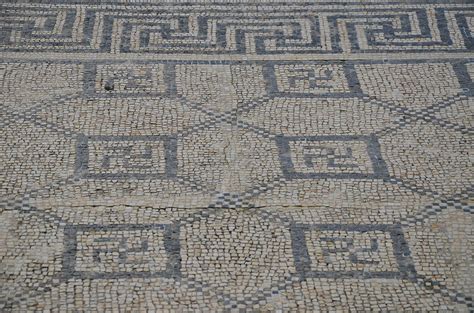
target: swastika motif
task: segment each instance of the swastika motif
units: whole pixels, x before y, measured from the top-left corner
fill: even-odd
[[[154,66],[145,65],[115,64],[102,64],[95,66],[89,64],[87,73],[92,77],[86,80],[90,83],[84,85],[86,94],[93,96],[119,96],[124,97],[128,96],[147,95],[146,96],[163,94],[168,92],[168,86],[167,68],[162,64],[158,64]]]
[[[301,64],[279,64],[272,66],[267,66],[265,72],[267,79],[268,92],[274,96],[301,97],[317,96],[336,97],[353,96],[360,92],[356,84],[357,78],[353,75],[354,68],[349,65],[325,64],[320,64],[316,63],[311,65]]]
[[[66,256],[63,262],[63,266],[67,275],[89,278],[104,278],[161,276],[166,277],[179,275],[179,267],[176,267],[175,260],[177,258],[175,249],[179,246],[173,225],[111,225],[107,226],[81,225],[70,226],[65,229],[67,244]]]
[[[294,251],[297,269],[302,276],[321,277],[330,277],[334,275],[338,277],[348,277],[359,276],[363,278],[395,278],[414,279],[416,275],[407,245],[400,227],[395,225],[307,225],[297,224],[292,227],[293,246],[298,248]]]
[[[369,177],[376,178],[381,178],[388,175],[386,167],[380,154],[378,140],[373,136],[332,136],[310,137],[285,137],[277,137],[282,165],[282,170],[288,178],[365,178]]]
[[[140,178],[173,178],[176,174],[176,139],[164,136],[138,137],[89,136],[80,136],[77,145],[76,173],[86,178],[125,178],[129,177]]]

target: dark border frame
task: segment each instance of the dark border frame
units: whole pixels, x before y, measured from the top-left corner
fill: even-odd
[[[379,142],[374,134],[368,136],[340,135],[316,136],[277,136],[275,138],[279,152],[281,167],[283,173],[287,179],[316,179],[320,178],[353,179],[381,179],[389,177],[389,173],[385,162],[382,158]],[[289,144],[290,141],[297,141],[295,140],[320,141],[364,141],[367,145],[367,149],[373,168],[374,174],[345,173],[303,173],[297,172],[291,159],[291,150]]]
[[[91,136],[81,135],[77,137],[76,150],[76,155],[75,174],[82,178],[101,179],[117,179],[128,178],[145,179],[149,178],[162,179],[172,179],[176,178],[177,172],[177,138],[174,136],[163,136],[159,135],[155,136]],[[88,173],[89,157],[89,147],[88,145],[90,141],[132,141],[134,140],[149,141],[151,142],[160,141],[164,142],[165,154],[165,174],[141,174],[129,173],[113,174],[109,173],[97,174]]]
[[[179,233],[179,224],[129,224],[97,225],[93,224],[89,225],[85,225],[66,225],[64,231],[64,242],[65,250],[63,256],[62,271],[66,278],[78,277],[82,279],[109,279],[137,277],[163,277],[167,278],[180,277],[181,273]],[[158,229],[164,231],[164,247],[167,253],[168,259],[166,266],[166,270],[158,272],[124,272],[102,273],[87,272],[77,271],[75,267],[76,263],[75,259],[77,254],[77,232],[80,230],[90,231],[97,230],[147,230],[149,229]]]
[[[294,260],[296,269],[301,279],[312,278],[362,278],[366,279],[373,278],[386,278],[415,280],[417,275],[408,245],[404,237],[401,225],[397,224],[390,225],[388,224],[360,225],[354,224],[292,224],[290,228]],[[394,249],[393,253],[396,259],[399,269],[398,273],[393,271],[382,272],[346,271],[311,271],[311,261],[306,243],[305,231],[316,230],[339,230],[357,232],[381,231],[390,233]]]

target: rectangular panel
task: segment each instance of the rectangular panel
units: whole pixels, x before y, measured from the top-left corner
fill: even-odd
[[[149,178],[173,179],[176,175],[176,138],[169,136],[80,136],[77,143],[76,172],[84,178],[136,178],[140,179]]]
[[[343,179],[350,178],[362,179],[367,178],[382,178],[388,176],[385,164],[381,156],[378,142],[376,136],[312,136],[288,137],[280,136],[276,138],[279,149],[283,172],[287,178],[298,179],[331,178],[339,178]]]
[[[291,228],[293,252],[297,271],[301,277],[320,277],[337,278],[341,277],[364,278],[391,278],[414,279],[416,274],[402,230],[399,225],[364,225],[324,224],[295,224]]]
[[[131,225],[121,224],[119,225],[68,225],[65,230],[65,242],[67,247],[63,261],[64,270],[67,275],[85,278],[106,278],[159,276],[166,277],[179,274],[179,262],[177,262],[179,251],[178,229],[175,225],[159,224],[145,224]]]

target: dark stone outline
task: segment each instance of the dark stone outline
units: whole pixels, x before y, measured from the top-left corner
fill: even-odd
[[[370,135],[336,135],[314,136],[276,136],[275,139],[278,149],[282,172],[287,179],[312,179],[323,178],[346,179],[381,179],[389,177],[389,172],[381,154],[380,145],[376,136],[372,134]],[[374,172],[373,174],[345,173],[300,173],[295,171],[293,163],[291,159],[291,152],[289,144],[290,141],[295,141],[297,140],[320,141],[328,140],[329,141],[364,141],[367,145],[367,151],[371,160]]]
[[[263,66],[262,72],[265,81],[265,85],[268,95],[272,97],[299,98],[346,98],[363,97],[364,95],[360,87],[360,85],[355,68],[355,64],[350,62],[342,62],[338,61],[332,62],[328,61],[322,62],[315,61],[307,62],[302,62],[294,61],[291,63],[275,61],[276,62],[266,62]],[[275,72],[275,65],[285,65],[287,64],[314,65],[325,65],[329,64],[340,65],[347,82],[350,91],[346,92],[338,92],[332,93],[330,92],[318,94],[311,93],[287,92],[282,92],[278,90],[278,87]]]
[[[100,52],[100,50],[90,47],[93,34],[93,24],[95,19],[95,15],[91,10],[87,10],[83,28],[84,34],[84,39],[79,42],[39,42],[32,45],[40,46],[40,48],[30,48],[22,47],[18,48],[5,46],[0,48],[0,51],[17,52],[80,52]],[[28,35],[33,38],[39,38],[50,37],[64,39],[71,35],[72,29],[66,28],[62,34],[54,36],[55,35],[35,35],[31,34],[34,22],[25,23],[22,33],[24,35]],[[48,18],[56,16],[51,14],[51,11],[55,9],[60,10],[60,7],[47,7],[43,8],[34,6],[29,6],[28,10],[38,12],[37,17],[45,17],[45,12],[40,9],[48,10]],[[75,13],[75,8],[64,8],[68,10],[67,17],[64,24],[71,27],[74,25]],[[7,25],[3,27],[3,33],[0,32],[0,42],[7,40],[5,30],[22,29],[17,27]],[[50,46],[58,47],[59,51],[41,47],[45,45]],[[24,16],[23,11],[17,11],[15,16]],[[0,13],[0,18],[12,15],[10,14],[4,13]],[[73,49],[69,46],[84,45],[79,48]],[[33,15],[28,15],[26,16],[30,17]]]
[[[474,60],[472,60],[472,62],[467,61],[463,61],[455,62],[450,63],[455,73],[457,79],[461,87],[467,95],[471,96],[474,95]],[[472,65],[473,73],[473,77],[470,75],[467,67],[467,63]]]
[[[179,222],[172,224],[123,224],[101,225],[94,224],[66,225],[64,229],[64,249],[62,265],[62,272],[65,279],[75,278],[88,279],[111,279],[136,277],[143,278],[153,277],[176,278],[181,277],[181,269],[180,250],[179,233],[180,229]],[[164,230],[164,247],[167,253],[168,259],[166,266],[166,270],[157,272],[122,272],[100,273],[76,271],[75,266],[75,260],[77,252],[77,234],[78,230],[110,230],[132,230],[159,229]]]
[[[176,93],[175,78],[175,68],[174,64],[163,62],[132,63],[126,62],[126,63],[131,65],[138,64],[163,64],[164,67],[163,72],[163,78],[166,90],[163,92],[140,92],[132,93],[110,92],[111,93],[103,92],[97,92],[95,84],[97,73],[97,65],[108,65],[121,64],[119,63],[84,63],[83,89],[83,93],[86,98],[126,98],[141,97],[172,96]]]
[[[128,64],[131,62],[122,60],[112,61],[114,60],[92,62],[70,61],[60,61],[54,63],[65,64],[84,64],[83,91],[83,96],[87,98],[136,97],[151,97],[155,96],[177,98],[175,65],[195,64],[216,65],[250,65],[254,64],[262,66],[262,72],[268,97],[325,98],[362,98],[366,96],[361,89],[360,83],[358,77],[356,66],[363,64],[426,64],[435,63],[450,64],[461,86],[465,93],[474,94],[474,83],[469,75],[466,65],[470,63],[474,63],[474,59],[459,59],[445,58],[447,59],[425,60],[416,60],[411,59],[405,60],[354,60],[342,61],[338,60],[332,61],[319,60],[313,61],[287,61],[283,60],[273,61],[260,60],[244,61],[190,61],[168,60],[134,60],[131,64],[164,64],[165,78],[167,87],[167,91],[162,93],[133,93],[129,94],[95,93],[95,70],[98,64]],[[283,93],[278,91],[273,66],[280,65],[301,64],[321,65],[332,64],[339,64],[343,66],[344,72],[351,92],[343,93],[330,93],[322,94],[300,93]],[[40,63],[45,61],[39,60],[28,60],[27,63]],[[25,62],[25,60],[12,60],[11,62]]]
[[[376,49],[366,50],[360,50],[355,36],[354,25],[360,22],[348,23],[348,31],[354,53],[429,53],[436,52],[463,53],[472,51],[474,44],[473,37],[467,33],[469,26],[463,15],[471,15],[470,11],[474,9],[466,3],[464,7],[456,8],[447,7],[443,8],[436,8],[437,16],[436,15],[437,25],[441,38],[441,42],[415,43],[396,43],[401,49],[381,49],[381,45],[375,44]],[[256,37],[256,51],[258,55],[276,55],[289,53],[296,54],[338,54],[342,52],[339,32],[335,26],[338,18],[350,18],[342,8],[336,9],[327,9],[323,12],[335,12],[328,18],[328,22],[332,27],[330,37],[333,49],[329,51],[321,51],[314,42],[308,45],[285,45],[286,39],[297,39],[301,34],[294,34],[287,38],[283,38],[281,32],[272,31],[270,35],[264,35]],[[88,9],[83,27],[85,38],[80,44],[85,44],[80,48],[73,47],[76,43],[44,41],[43,45],[59,47],[55,50],[41,47],[30,48],[26,47],[18,48],[6,45],[0,48],[1,51],[22,52],[28,51],[35,52],[102,52],[110,53],[111,33],[112,24],[109,16],[105,17],[103,25],[104,32],[99,49],[95,49],[90,46],[95,17],[95,13],[106,9],[93,7]],[[201,51],[199,45],[184,45],[185,50],[179,52],[180,44],[176,44],[177,50],[169,49],[175,46],[163,46],[160,51],[142,51],[147,54],[162,53],[201,54],[226,55],[246,55],[243,37],[245,29],[236,35],[237,49],[230,52],[223,50],[222,35],[225,31],[225,17],[217,16],[223,20],[217,27],[216,34],[218,41],[216,45],[206,45],[206,47],[220,48],[220,51]],[[458,11],[455,17],[459,32],[466,46],[458,49],[449,49],[452,45],[451,34],[447,27],[446,19],[443,14],[446,11]],[[418,12],[427,8],[414,8],[414,4],[399,3],[391,3],[391,4],[406,7],[396,8],[381,7],[382,3],[378,3],[378,7],[374,7],[369,11],[375,13],[380,12],[379,17],[392,17],[391,12]],[[317,8],[306,8],[304,4],[296,3],[301,9],[293,9],[289,11],[279,7],[273,12],[281,12],[282,16],[292,16],[297,12],[301,17],[312,18],[321,10]],[[279,46],[288,48],[280,51],[267,51],[261,42],[266,38],[273,38],[278,42]],[[174,12],[174,8],[164,8],[149,3],[146,7],[159,13]],[[382,30],[390,37],[395,35],[393,27],[382,24]],[[123,42],[119,50],[123,53],[129,53],[129,42]],[[226,9],[222,12],[230,12],[236,14],[235,18],[239,18],[239,14],[245,14],[245,10],[231,10]],[[444,49],[424,49],[435,44],[448,46]],[[368,9],[360,8],[349,10],[353,13],[361,12],[366,13]],[[300,46],[313,48],[305,51],[291,48]],[[431,34],[423,32],[421,38],[431,38]],[[421,48],[404,50],[402,46],[412,46]],[[420,28],[425,29],[426,21],[420,20]],[[113,12],[119,13],[127,11],[116,7]],[[371,39],[374,31],[369,31],[369,43],[374,43]],[[170,36],[169,26],[164,29],[165,35]],[[189,11],[180,9],[179,14],[189,14]],[[5,30],[15,28],[12,26],[5,26]],[[252,4],[246,4],[247,8],[252,8]],[[22,14],[20,8],[17,16]],[[5,40],[6,34],[0,36]],[[128,39],[125,32],[124,40]],[[408,25],[402,25],[403,30]],[[275,18],[268,17],[267,21]],[[218,9],[214,13],[221,13]],[[198,36],[202,36],[201,29]],[[57,7],[47,8],[52,10]],[[190,10],[194,7],[189,5]],[[343,6],[343,2],[338,4]]]
[[[417,38],[432,39],[431,31],[427,25],[428,18],[426,12],[426,8],[410,8],[407,12],[415,13],[419,21],[420,35],[396,35],[396,31],[408,32],[411,31],[410,25],[402,22],[402,29],[394,29],[393,26],[385,22],[350,21],[351,18],[367,18],[367,15],[338,15],[330,16],[329,19],[332,27],[337,27],[338,19],[347,19],[347,29],[352,51],[355,53],[372,53],[393,51],[398,52],[402,51],[384,50],[381,48],[388,45],[383,42],[377,42],[374,35],[377,33],[383,33],[391,39],[393,38],[410,39]],[[452,42],[445,18],[443,9],[436,8],[436,15],[437,27],[440,32],[441,41],[421,42],[392,42],[391,45],[401,47],[407,46],[414,47],[428,47],[436,45],[444,46],[448,47],[452,45]],[[364,50],[359,47],[358,35],[354,25],[366,25],[364,24],[380,25],[382,29],[370,30],[366,30],[368,43],[373,49]],[[402,10],[397,10],[393,9],[386,12],[382,11],[380,15],[371,15],[370,18],[385,18],[404,17]],[[338,45],[342,42],[338,40],[333,43]],[[393,14],[386,14],[389,12],[396,12]],[[338,51],[342,52],[340,45]],[[381,50],[374,51],[378,48]],[[408,50],[402,52],[409,52]]]
[[[293,254],[296,270],[302,280],[309,278],[362,278],[366,279],[377,278],[408,279],[406,280],[416,281],[417,274],[408,245],[405,239],[402,228],[400,224],[365,224],[361,225],[355,224],[305,224],[293,223],[290,227]],[[358,232],[380,231],[389,232],[394,248],[393,252],[399,268],[398,272],[389,271],[383,272],[347,271],[329,271],[325,272],[319,271],[311,271],[311,263],[305,238],[305,232],[313,229],[326,230],[340,230]]]
[[[166,179],[175,179],[177,176],[177,137],[168,135],[140,136],[87,136],[82,134],[77,136],[76,149],[75,174],[81,178],[92,179],[117,179],[128,178],[145,179],[149,178]],[[134,141],[132,140],[152,141],[150,142],[160,141],[164,142],[165,154],[165,174],[135,174],[131,173],[111,174],[107,173],[97,174],[88,173],[89,152],[88,143],[90,141]]]

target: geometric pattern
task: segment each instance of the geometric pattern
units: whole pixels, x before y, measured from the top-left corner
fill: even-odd
[[[94,227],[94,225],[76,225],[65,228],[66,241],[68,245],[63,262],[63,269],[67,275],[92,278],[112,278],[136,276],[141,277],[147,277],[157,275],[168,277],[180,272],[173,267],[177,264],[175,251],[177,244],[176,233],[172,231],[170,225],[141,225],[110,225],[106,227]],[[113,263],[107,264],[108,259]],[[168,237],[165,242],[164,237]]]
[[[66,1],[57,1],[53,4],[39,4],[32,3],[4,4],[4,16],[2,24],[1,48],[6,51],[106,52],[115,54],[128,53],[185,53],[230,54],[333,53],[375,52],[468,51],[474,45],[472,33],[472,4],[444,4],[394,5],[388,8],[382,4],[374,4],[362,11],[357,5],[337,4],[331,7],[316,3],[311,5],[295,4],[286,8],[273,7],[267,20],[258,19],[263,14],[256,5],[246,4],[239,11],[231,4],[217,4],[211,9],[198,6],[191,9],[179,3],[162,5],[142,4],[132,9],[118,6],[113,8],[96,5],[71,5]]]
[[[0,271],[4,282],[0,287],[0,310],[5,311],[55,310],[60,311],[346,311],[473,311],[472,273],[474,193],[472,169],[474,74],[474,5],[457,1],[381,2],[325,1],[280,3],[270,0],[257,4],[245,0],[186,3],[179,1],[126,3],[101,1],[30,0],[22,3],[0,4],[1,95],[0,120],[0,170],[5,174],[0,183]]]
[[[367,137],[357,136],[326,136],[324,137],[278,137],[283,172],[289,178],[365,178],[369,177],[378,178],[389,175],[381,157],[377,140],[374,136]]]
[[[409,257],[410,253],[400,227],[396,225],[306,225],[296,224],[292,229],[294,241],[304,238],[306,242],[293,242],[293,246],[300,248],[293,251],[296,262],[296,268],[302,277],[328,277],[397,278],[414,279],[416,275],[415,269]],[[391,240],[386,240],[384,233],[389,233]],[[385,253],[388,257],[384,257],[380,255]]]
[[[172,177],[176,175],[176,165],[174,161],[176,158],[176,139],[158,136],[152,137],[137,137],[87,136],[78,136],[76,166],[76,175],[82,175],[87,178],[123,178],[132,177],[136,178],[155,177]]]

